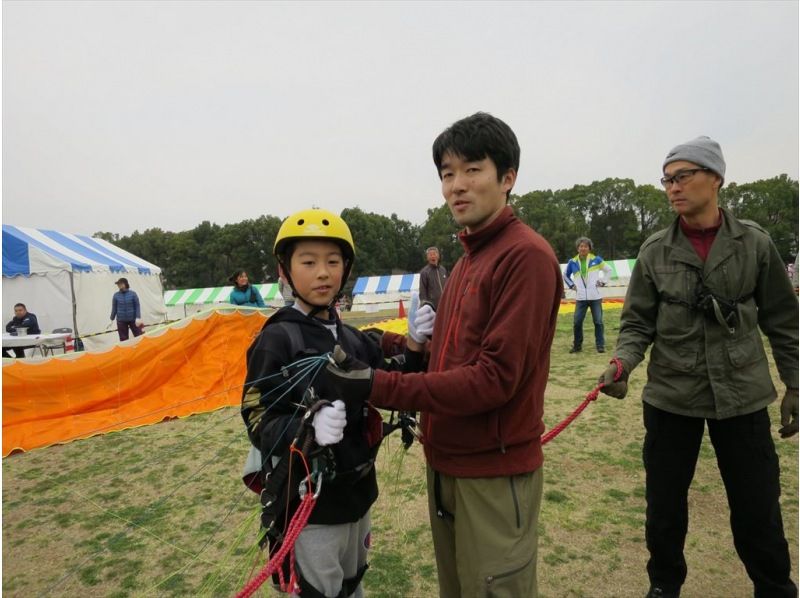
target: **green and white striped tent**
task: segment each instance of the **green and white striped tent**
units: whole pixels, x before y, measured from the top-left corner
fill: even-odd
[[[227,303],[233,286],[203,288],[169,290],[164,293],[164,299],[168,312],[169,320],[188,316],[214,304]],[[279,286],[276,282],[252,285],[257,289],[268,306],[279,307],[283,305],[283,300],[279,291]]]

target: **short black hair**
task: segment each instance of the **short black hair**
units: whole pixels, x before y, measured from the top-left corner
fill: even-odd
[[[14,305],[14,308],[21,307],[27,311],[26,305],[22,303],[18,303]]]
[[[454,123],[440,134],[433,143],[433,159],[440,177],[443,158],[445,154],[450,153],[469,161],[478,161],[489,158],[495,165],[499,182],[510,169],[519,172],[520,149],[516,136],[511,128],[503,121],[485,112],[478,112]]]

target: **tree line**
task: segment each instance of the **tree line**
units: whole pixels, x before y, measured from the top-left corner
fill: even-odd
[[[574,242],[581,235],[593,239],[596,253],[608,260],[636,257],[639,247],[648,236],[669,224],[674,217],[663,190],[650,185],[637,185],[630,179],[610,178],[561,190],[538,190],[511,196],[509,203],[519,218],[543,235],[551,244],[560,262],[564,263],[576,253]],[[237,268],[245,268],[254,282],[276,281],[277,271],[271,248],[282,221],[275,216],[263,215],[257,218],[220,226],[204,221],[192,230],[173,232],[153,228],[123,236],[106,231],[94,234],[162,268],[165,288],[195,288],[225,285],[230,274]],[[440,249],[443,263],[449,270],[464,251],[456,237],[459,230],[444,202],[437,207],[429,209],[423,225],[415,225],[392,214],[387,216],[364,211],[357,207],[345,209],[341,215],[350,227],[356,244],[356,259],[350,281],[351,288],[357,277],[419,271],[425,262],[424,250],[433,245]],[[785,262],[794,261],[798,245],[798,182],[785,175],[744,184],[727,183],[720,192],[720,203],[738,217],[755,221],[769,232]]]

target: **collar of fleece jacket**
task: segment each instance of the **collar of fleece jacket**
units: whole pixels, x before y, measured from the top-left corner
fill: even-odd
[[[504,228],[516,218],[511,207],[507,205],[495,219],[487,226],[473,233],[468,233],[463,229],[458,235],[459,240],[467,253],[473,253],[479,250],[489,242]]]

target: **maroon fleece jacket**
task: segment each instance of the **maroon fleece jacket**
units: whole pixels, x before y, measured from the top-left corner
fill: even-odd
[[[472,234],[459,233],[466,252],[454,268],[439,305],[432,338],[429,372],[409,374],[375,371],[370,401],[380,407],[423,411],[421,424],[426,458],[434,470],[456,477],[495,477],[535,471],[542,465],[543,401],[549,368],[549,357],[562,291],[562,278],[556,256],[547,241],[519,220],[507,206],[489,226]]]

